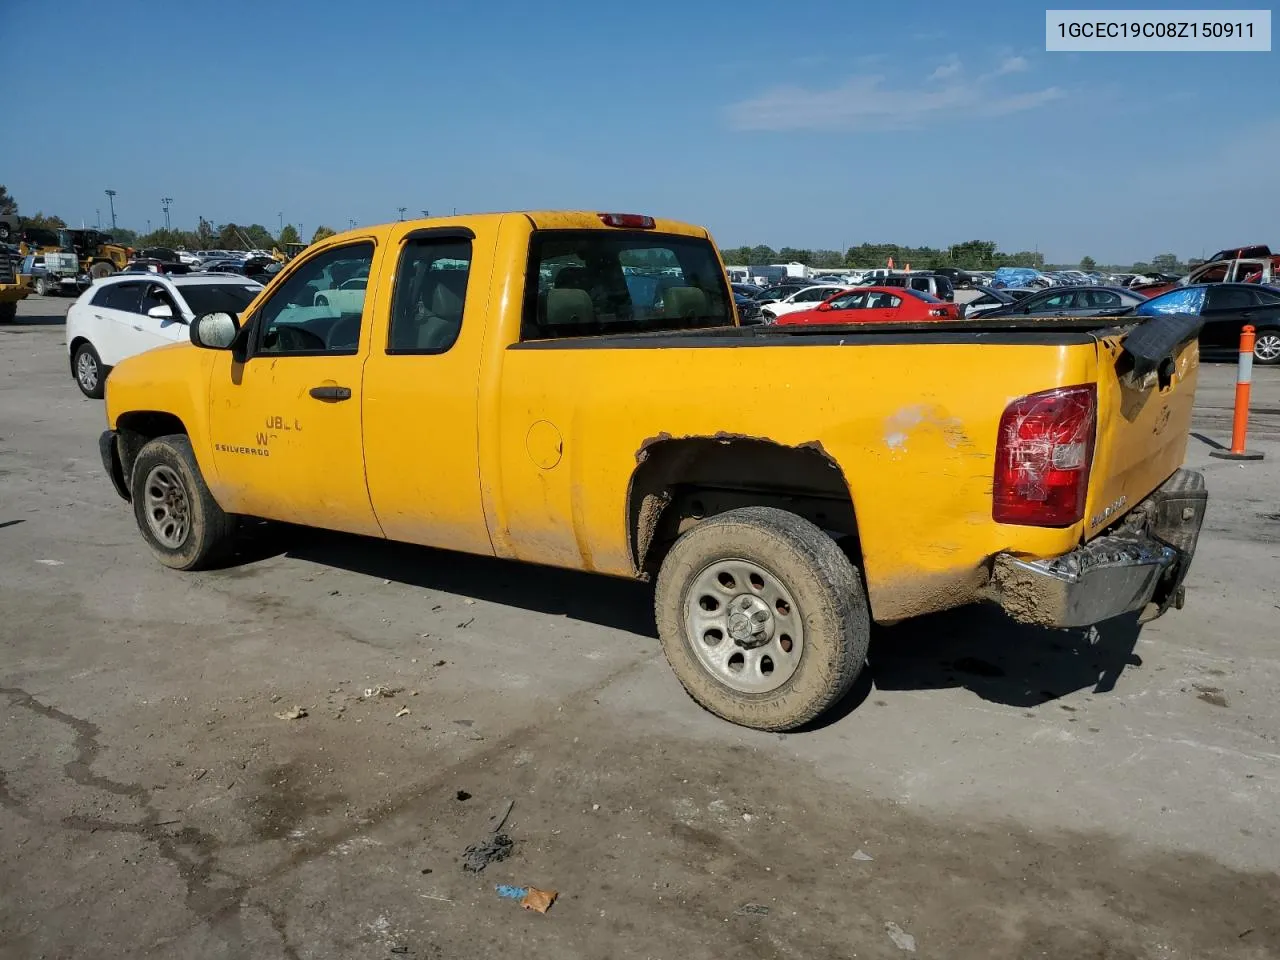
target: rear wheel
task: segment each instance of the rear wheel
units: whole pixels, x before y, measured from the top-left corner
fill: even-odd
[[[97,261],[90,268],[90,276],[95,279],[100,279],[109,276],[116,271],[113,264],[108,261]]]
[[[1254,359],[1261,364],[1273,364],[1280,363],[1280,329],[1271,328],[1257,331],[1255,338],[1254,351]]]
[[[658,577],[655,602],[659,633],[669,664],[688,693],[707,710],[735,723],[763,730],[792,730],[815,719],[847,693],[864,664],[870,639],[870,615],[858,570],[830,537],[804,518],[774,508],[754,507],[730,511],[703,521],[680,537],[665,558]]]
[[[82,343],[77,349],[73,358],[73,369],[77,385],[84,395],[92,399],[102,399],[104,395],[106,372],[96,351],[89,343]]]
[[[236,530],[236,518],[222,511],[212,496],[200,473],[188,438],[183,435],[168,435],[150,441],[140,451],[132,469],[131,490],[136,520],[144,538],[160,562],[174,569],[196,570],[215,565],[230,554]]]

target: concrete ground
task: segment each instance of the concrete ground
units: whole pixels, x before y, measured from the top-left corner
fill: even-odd
[[[1183,609],[1137,632],[1109,625],[1096,635],[1022,630],[987,610],[967,610],[878,631],[865,681],[837,714],[810,732],[774,736],[733,727],[703,712],[683,694],[660,656],[646,587],[316,532],[260,537],[238,567],[184,576],[154,562],[98,462],[102,404],[80,397],[62,348],[65,300],[31,299],[0,342],[0,957],[597,958],[1035,957],[1280,957],[1280,724],[1276,573],[1280,536],[1280,370],[1258,370],[1251,444],[1268,459],[1244,465],[1207,457],[1229,435],[1232,366],[1205,364],[1188,463],[1206,471],[1213,500]],[[511,801],[512,856],[477,875],[463,871],[460,858]],[[556,889],[561,897],[545,917],[495,895],[500,882]]]

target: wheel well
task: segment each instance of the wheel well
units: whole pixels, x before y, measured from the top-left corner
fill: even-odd
[[[68,349],[68,360],[73,378],[75,375],[75,356],[77,351],[81,345],[89,342],[84,336],[76,336],[70,343]]]
[[[189,435],[185,425],[176,415],[158,411],[134,411],[119,415],[116,422],[116,432],[123,477],[127,484],[131,478],[133,465],[139,452],[146,443],[158,437],[176,434]]]
[[[659,439],[643,446],[629,487],[627,520],[633,561],[640,574],[653,575],[675,538],[702,519],[745,506],[773,506],[799,515],[834,534],[843,549],[857,561],[859,548],[856,515],[847,482],[835,461],[816,442],[795,447],[755,438],[727,437]]]

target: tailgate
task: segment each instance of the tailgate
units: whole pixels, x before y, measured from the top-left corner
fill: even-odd
[[[1149,329],[1136,336],[1137,328],[1128,334],[1143,342],[1144,355],[1136,358],[1124,349],[1126,333],[1104,334],[1098,337],[1098,420],[1096,444],[1085,516],[1085,540],[1097,535],[1138,504],[1182,466],[1189,437],[1199,361],[1198,343],[1194,333],[1177,343],[1159,344],[1156,330]]]

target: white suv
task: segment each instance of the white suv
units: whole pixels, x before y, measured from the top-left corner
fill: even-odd
[[[187,341],[189,321],[203,314],[215,312],[242,313],[264,286],[250,279],[231,275],[178,275],[122,273],[97,281],[69,309],[66,321],[66,340],[72,375],[81,391],[90,398],[102,398],[109,369],[124,359],[158,346]]]
[[[820,303],[842,291],[845,287],[839,285],[824,284],[806,287],[779,301],[772,302],[761,308],[761,314],[764,323],[773,323],[779,316],[789,313],[816,308]]]

